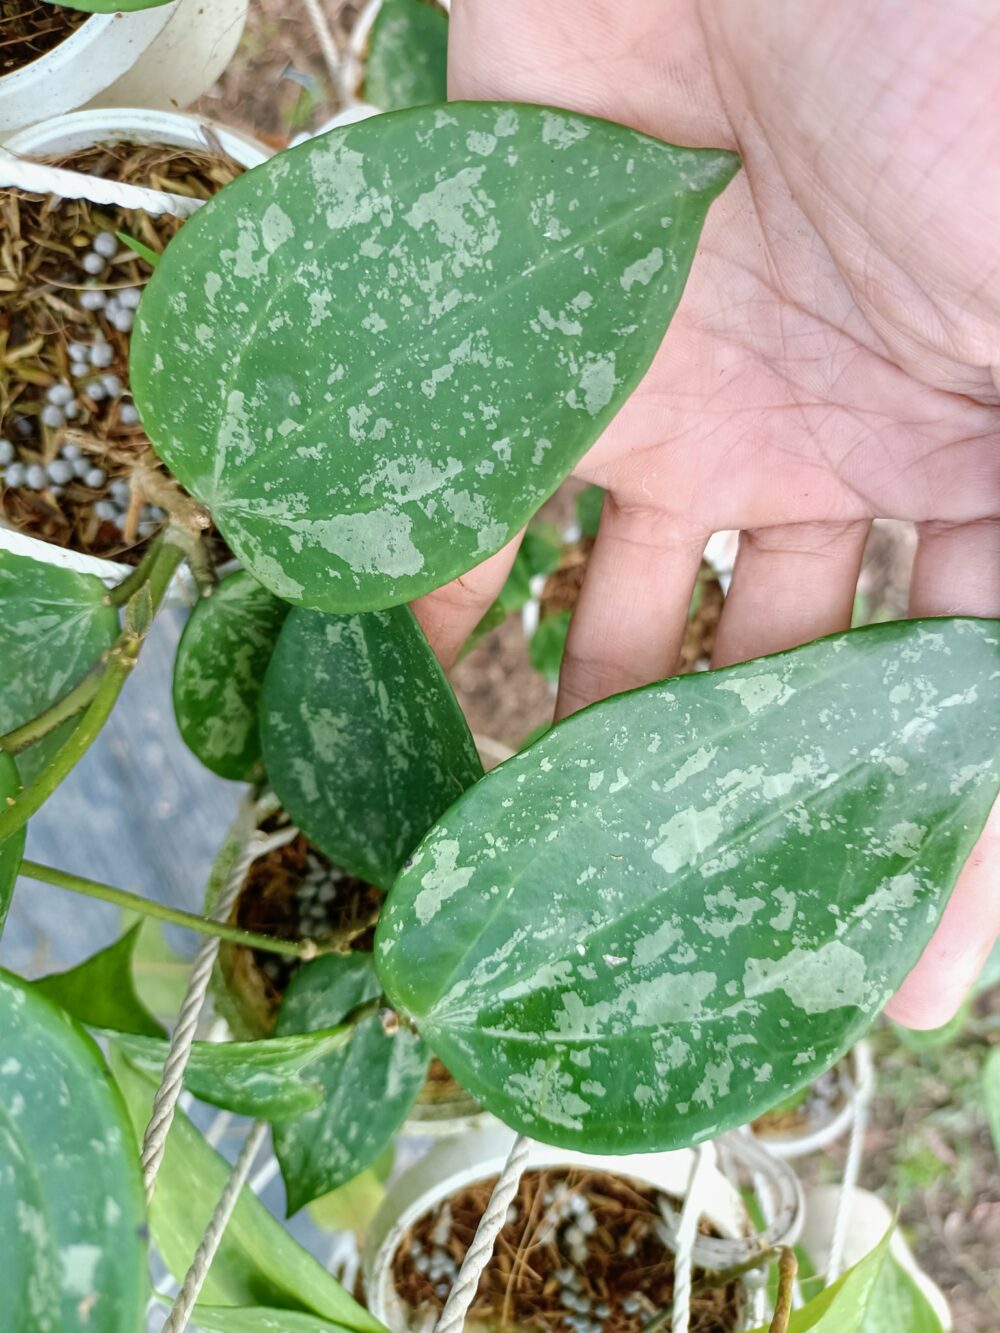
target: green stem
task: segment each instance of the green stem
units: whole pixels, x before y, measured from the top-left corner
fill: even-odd
[[[102,677],[102,666],[97,666],[64,695],[38,716],[0,737],[0,749],[14,755],[27,748],[82,711],[94,698]]]
[[[112,605],[123,606],[146,580],[151,566],[157,557],[164,540],[164,534],[160,533],[153,540],[140,562],[125,579],[110,590],[109,595]]]
[[[126,628],[110,649],[91,701],[82,715],[78,724],[52,759],[31,785],[22,789],[18,797],[6,797],[7,807],[0,815],[0,843],[19,831],[68,775],[93,742],[107,720],[136,661],[144,637]],[[150,564],[143,587],[148,589],[150,614],[154,614],[162,600],[174,572],[183,557],[183,550],[166,540]]]
[[[124,890],[25,859],[21,864],[19,873],[25,877],[89,897],[114,903],[124,909],[250,948],[296,958],[309,959],[318,953],[317,947],[308,941],[286,941],[263,935],[160,904]]]
[[[794,1285],[798,1269],[797,1257],[791,1247],[783,1247],[780,1252],[779,1263],[779,1280],[774,1315],[768,1333],[788,1333],[789,1322],[791,1317]]]

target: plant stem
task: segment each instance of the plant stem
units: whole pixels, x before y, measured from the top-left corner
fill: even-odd
[[[782,1247],[779,1258],[779,1276],[775,1310],[770,1327],[769,1333],[787,1333],[792,1309],[793,1290],[798,1268],[797,1258],[791,1247]]]
[[[0,737],[0,749],[12,754],[18,753],[50,733],[63,723],[76,715],[89,705],[97,691],[102,677],[102,666],[97,666],[64,695],[38,716]]]
[[[112,605],[123,606],[133,594],[147,579],[150,568],[157,556],[164,540],[164,534],[160,533],[155,537],[138,565],[122,581],[108,592]]]
[[[107,720],[138,657],[144,637],[126,628],[109,651],[92,698],[76,727],[46,767],[30,786],[22,789],[19,797],[7,797],[7,807],[0,815],[0,843],[19,831],[72,770],[94,740]],[[169,541],[163,541],[148,568],[146,581],[142,586],[148,589],[150,615],[154,614],[161,602],[174,572],[183,557],[181,548]]]
[[[114,903],[124,909],[251,948],[295,958],[310,959],[320,951],[311,941],[287,941],[259,934],[155,902],[124,890],[25,859],[20,865],[20,875],[89,897]]]

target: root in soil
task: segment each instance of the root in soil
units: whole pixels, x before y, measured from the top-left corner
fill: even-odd
[[[85,12],[50,3],[46,0],[0,0],[0,78],[32,63],[58,46],[91,16]]]

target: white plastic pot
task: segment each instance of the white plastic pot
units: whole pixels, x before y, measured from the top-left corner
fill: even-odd
[[[858,1262],[880,1242],[894,1221],[892,1211],[879,1197],[866,1190],[855,1188],[849,1201],[843,1264],[845,1270]],[[841,1191],[838,1185],[821,1185],[805,1191],[805,1221],[800,1242],[818,1273],[827,1267]],[[900,1229],[896,1225],[889,1243],[889,1253],[913,1280],[931,1306],[946,1332],[954,1327],[946,1298],[940,1289],[919,1266]]]
[[[394,1333],[424,1333],[410,1318],[393,1285],[392,1270],[395,1254],[411,1227],[453,1193],[500,1173],[515,1138],[513,1132],[499,1125],[488,1130],[441,1141],[391,1184],[382,1205],[367,1233],[363,1258],[367,1304],[370,1312]],[[693,1151],[627,1156],[595,1156],[531,1143],[527,1169],[570,1167],[608,1172],[630,1178],[680,1199],[686,1192],[694,1158]],[[703,1179],[704,1214],[722,1235],[736,1237],[747,1233],[749,1221],[739,1193],[713,1165]],[[741,1327],[748,1329],[760,1324],[764,1317],[764,1291],[748,1283]]]
[[[129,70],[166,27],[179,5],[175,4],[129,13],[92,15],[69,35],[66,40],[33,62],[0,77],[0,139],[22,127],[82,106],[98,96]]]
[[[106,108],[81,111],[52,118],[18,132],[5,142],[5,147],[21,156],[40,157],[74,153],[106,140],[161,144],[181,148],[211,151],[216,141],[232,157],[247,169],[258,165],[271,156],[271,150],[250,137],[189,114],[137,108]],[[93,574],[111,588],[129,574],[131,565],[81,554],[7,528],[0,523],[0,549],[85,573]],[[170,598],[191,601],[191,578],[184,570],[174,581]]]
[[[869,1098],[873,1089],[874,1073],[870,1046],[867,1041],[861,1041],[852,1050],[849,1057],[850,1069],[849,1077],[840,1079],[844,1102],[824,1123],[801,1130],[771,1134],[755,1128],[754,1133],[773,1155],[790,1160],[823,1150],[842,1137],[849,1131],[854,1121],[858,1105]]]
[[[231,60],[239,44],[246,21],[249,0],[177,0],[169,8],[169,18],[153,41],[125,72],[90,101],[92,107],[115,107],[182,108],[191,104],[214,84]]]

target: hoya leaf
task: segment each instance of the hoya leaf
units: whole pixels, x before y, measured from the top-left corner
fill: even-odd
[[[110,14],[122,12],[133,12],[161,6],[172,2],[172,0],[47,0],[48,3],[56,3],[60,6],[94,14]]]
[[[174,1020],[182,1005],[193,961],[181,955],[169,944],[162,921],[147,917],[137,917],[136,922],[139,928],[132,955],[132,970],[135,989],[142,1003],[155,1017]],[[125,913],[126,920],[133,914]]]
[[[539,1138],[584,1150],[627,1152],[676,1148],[749,1121],[832,1065],[855,1041],[916,962],[997,794],[1000,715],[997,621],[943,619],[873,626],[725,670],[682,677],[612,698],[573,716],[483,779],[444,816],[400,875],[379,923],[376,951],[382,985],[464,1087],[505,1122]]]
[[[981,1087],[984,1107],[998,1158],[1000,1158],[1000,1048],[994,1048],[985,1059],[981,1076]]]
[[[285,1181],[289,1216],[311,1201],[346,1183],[378,1159],[403,1123],[424,1082],[430,1057],[424,1043],[406,1028],[387,1036],[376,1013],[358,1024],[349,1043],[317,1064],[314,1071],[327,1093],[321,1105],[297,1118],[274,1125],[274,1149]],[[293,976],[279,1012],[277,1031],[282,1033],[307,1031],[341,1021],[349,1010],[379,996],[381,990],[370,954],[355,953],[344,956],[328,955],[315,960]]]
[[[238,1307],[199,1305],[194,1308],[194,1322],[203,1333],[326,1333],[330,1330],[341,1330],[349,1326],[333,1323],[313,1315],[266,1307]]]
[[[860,1327],[860,1333],[946,1333],[940,1318],[910,1272],[896,1260],[890,1250],[886,1257],[868,1301],[864,1318]]]
[[[143,1035],[153,1038],[162,1038],[164,1029],[147,1010],[136,991],[133,976],[133,953],[140,928],[138,923],[111,945],[69,970],[40,978],[32,983],[34,989],[45,995],[85,1026]]]
[[[408,601],[472,567],[512,537],[597,437],[638,382],[658,347],[684,284],[707,208],[736,170],[737,158],[726,151],[675,148],[617,124],[534,106],[477,102],[405,110],[347,125],[274,157],[214,195],[173,239],[145,290],[131,346],[130,375],[145,430],[175,477],[205,506],[245,567],[283,599],[331,612],[376,609]]]
[[[247,1306],[261,1305],[314,1313],[360,1333],[384,1333],[381,1324],[356,1303],[333,1277],[290,1236],[247,1187],[243,1189],[200,1293],[206,1305]],[[150,1222],[155,1245],[176,1280],[182,1281],[230,1175],[230,1164],[212,1149],[179,1108],[174,1118],[150,1207]],[[115,1076],[128,1104],[136,1143],[141,1141],[158,1081],[135,1069],[112,1044],[110,1057]]]
[[[286,619],[265,678],[261,712],[261,728],[266,769],[273,789],[296,824],[335,863],[379,887],[389,887],[406,856],[442,812],[483,773],[470,732],[448,682],[410,609],[395,608],[382,612],[340,616],[296,610]]]
[[[35,718],[81,680],[95,666],[119,633],[118,612],[108,603],[106,587],[94,577],[0,550],[0,710],[0,734],[6,733]],[[38,774],[76,725],[72,719],[19,755],[18,766],[25,783]]]
[[[792,1312],[787,1328],[788,1333],[861,1333],[866,1326],[865,1318],[886,1258],[891,1232],[891,1228],[877,1246],[833,1284],[823,1290],[801,1308]],[[878,1325],[879,1333],[897,1333],[894,1325]],[[908,1326],[899,1326],[898,1333],[917,1333]],[[767,1328],[761,1327],[752,1333],[768,1333]]]
[[[183,1079],[188,1090],[204,1101],[239,1114],[275,1121],[297,1115],[318,1105],[324,1096],[317,1063],[350,1040],[350,1028],[327,1026],[321,1030],[244,1042],[194,1042]],[[168,1047],[166,1040],[119,1033],[115,1041],[135,1067],[160,1076]]]
[[[224,580],[211,597],[199,601],[187,622],[176,655],[173,683],[174,712],[184,741],[205,766],[222,777],[240,781],[260,776],[261,749],[258,724],[259,702],[264,676],[276,641],[289,608],[247,573],[241,570]]]
[[[0,1168],[0,1250],[4,1255],[3,1327],[12,1330],[69,1333],[131,1333],[141,1326],[147,1291],[142,1182],[126,1111],[95,1043],[56,1005],[19,978],[0,971]]]
[[[12,897],[25,844],[26,828],[22,827],[19,831],[0,844],[0,935],[3,930]],[[7,754],[0,750],[0,804],[19,795],[21,782],[16,762]]]
[[[370,33],[363,91],[364,99],[386,112],[443,101],[447,99],[447,65],[448,17],[437,5],[427,0],[383,0]]]

